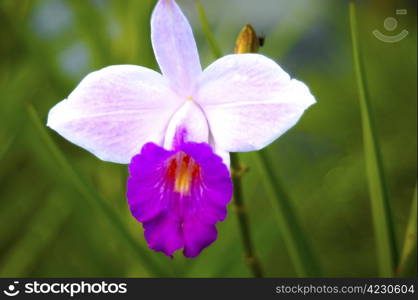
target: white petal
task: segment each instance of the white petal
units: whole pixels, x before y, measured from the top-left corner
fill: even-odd
[[[153,12],[151,20],[151,37],[155,55],[163,75],[168,78],[172,86],[181,96],[186,97],[190,96],[193,91],[196,81],[197,76],[202,72],[198,53],[192,30],[188,21],[174,0],[160,0],[157,4]]]
[[[295,125],[306,109],[316,101],[305,84],[292,78],[272,60],[264,56],[256,54],[239,54],[226,56],[216,61],[204,70],[199,82],[199,91],[196,98],[204,111],[216,145],[226,151],[231,152],[251,151],[260,149],[271,143],[290,128]]]
[[[229,153],[220,148],[214,143],[213,139],[210,135],[208,124],[205,116],[200,106],[191,100],[187,100],[179,110],[174,115],[170,121],[166,134],[164,145],[164,148],[169,149],[173,149],[179,141],[177,140],[180,138],[185,142],[189,141],[199,143],[209,143],[213,149],[214,152],[221,157],[225,165],[229,168],[230,164],[230,160]]]
[[[111,66],[89,74],[84,78],[68,98],[55,105],[49,112],[47,125],[72,142],[88,150],[103,160],[120,163],[129,163],[132,156],[138,153],[145,142],[154,142],[162,146],[165,131],[169,121],[173,114],[181,105],[182,101],[172,92],[164,78],[156,72],[142,67],[130,65],[121,65],[117,66]]]
[[[166,133],[164,145],[164,148],[171,149],[176,145],[178,138],[182,138],[184,142],[191,142],[202,143],[200,142],[209,143],[209,130],[207,121],[203,112],[199,106],[193,100],[186,100],[179,110],[174,115],[170,121]]]

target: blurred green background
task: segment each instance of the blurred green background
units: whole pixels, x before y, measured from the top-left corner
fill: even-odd
[[[230,204],[227,221],[218,224],[219,238],[196,259],[186,259],[178,252],[173,260],[146,248],[141,225],[130,215],[125,196],[126,166],[104,162],[65,140],[44,126],[49,108],[68,95],[85,75],[94,70],[113,64],[137,64],[157,69],[150,42],[149,31],[150,14],[156,1],[82,0],[0,0],[0,277],[41,276],[193,277],[250,277],[251,273],[243,258],[243,249],[235,211]],[[378,276],[378,265],[365,166],[358,93],[353,70],[347,1],[323,0],[314,1],[306,0],[207,0],[202,2],[215,36],[224,53],[232,53],[235,37],[243,25],[250,22],[267,39],[260,52],[274,59],[294,77],[306,82],[319,102],[306,112],[299,123],[265,150],[276,175],[286,190],[321,266],[321,277],[361,277]],[[402,249],[416,182],[416,102],[417,96],[416,1],[372,0],[358,3],[359,30],[365,65],[366,75],[390,196],[398,245]],[[266,275],[272,277],[297,276],[272,209],[266,184],[254,162],[254,153],[239,155],[250,169],[242,179],[254,246]],[[204,67],[214,59],[204,35],[192,0],[178,0],[193,28]],[[397,43],[384,43],[371,34],[376,29],[391,36],[405,29],[409,31],[408,37]],[[388,16],[398,19],[398,27],[390,33],[382,24]],[[416,266],[412,265],[406,276],[416,276]],[[407,15],[395,15],[395,9],[407,9]],[[35,112],[42,122],[37,124]]]

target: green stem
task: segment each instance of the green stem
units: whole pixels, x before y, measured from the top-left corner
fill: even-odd
[[[276,220],[282,233],[282,237],[284,241],[289,253],[297,274],[301,277],[315,277],[320,276],[320,269],[318,261],[304,232],[287,193],[280,183],[267,156],[267,153],[263,150],[256,153],[255,158],[263,178],[267,184],[267,188],[270,195],[269,199],[275,212]]]
[[[235,206],[242,240],[244,249],[246,263],[247,263],[254,277],[263,277],[262,267],[255,253],[250,231],[247,211],[244,202],[244,198],[242,190],[242,185],[241,178],[243,174],[237,153],[231,153],[231,158],[232,176],[234,187],[234,206]],[[221,51],[215,39],[210,27],[203,7],[199,0],[195,4],[199,15],[199,19],[205,36],[209,43],[213,54],[216,58],[220,58],[222,55]]]
[[[356,7],[355,0],[350,0],[349,5],[349,14],[355,75],[358,88],[361,114],[363,134],[365,157],[372,211],[377,248],[377,252],[379,267],[379,274],[383,277],[392,277],[396,265],[398,260],[398,253],[394,225],[387,188],[385,182],[382,159],[374,127],[374,122],[368,97],[367,87],[365,81],[364,70],[360,48],[357,28]]]
[[[260,170],[267,181],[269,190],[272,192],[270,197],[272,205],[276,212],[279,227],[282,231],[284,240],[289,251],[292,261],[299,276],[318,276],[320,273],[319,266],[308,241],[305,236],[287,195],[281,187],[268,161],[263,152],[259,151],[255,152],[256,160],[261,166]],[[258,274],[261,270],[252,245],[247,216],[242,197],[241,174],[242,176],[241,168],[237,154],[231,152],[231,163],[233,171],[238,170],[239,176],[234,176],[234,201],[237,208],[237,214],[242,238],[248,263],[254,274]],[[220,57],[220,52],[216,50],[219,49],[209,27],[203,8],[199,2],[197,5],[199,12],[203,30],[212,47],[212,51],[216,57]]]
[[[254,248],[252,242],[249,224],[249,220],[244,202],[242,190],[242,184],[241,179],[244,171],[239,161],[238,153],[231,153],[231,159],[232,175],[234,187],[234,205],[238,220],[241,234],[241,238],[243,243],[246,261],[255,277],[263,277],[262,269],[259,261],[255,253]]]

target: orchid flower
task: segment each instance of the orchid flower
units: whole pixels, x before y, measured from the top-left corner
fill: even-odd
[[[229,169],[229,152],[251,151],[260,149],[268,145],[294,125],[306,109],[316,101],[305,84],[290,77],[278,64],[263,55],[255,54],[241,54],[227,55],[217,60],[202,71],[197,48],[190,25],[174,0],[158,0],[151,19],[151,36],[154,53],[162,74],[143,67],[132,65],[114,65],[88,74],[68,97],[54,106],[49,112],[47,125],[72,142],[88,150],[102,160],[124,164],[129,163],[130,176],[127,183],[127,196],[130,209],[133,215],[144,227],[144,234],[149,247],[170,256],[177,250],[182,249],[185,257],[195,257],[217,238],[216,223],[226,217],[226,207],[232,196],[232,184]]]

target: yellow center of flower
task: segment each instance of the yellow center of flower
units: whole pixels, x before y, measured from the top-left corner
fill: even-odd
[[[187,154],[183,152],[179,152],[172,157],[169,161],[167,172],[167,176],[169,179],[174,181],[174,191],[179,193],[183,195],[190,195],[192,184],[194,179],[198,178],[200,174],[200,166],[196,163],[194,159]]]

